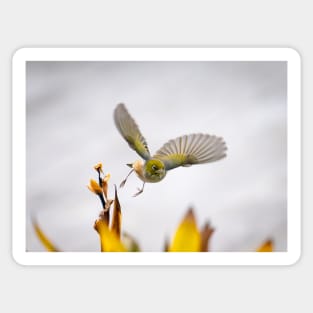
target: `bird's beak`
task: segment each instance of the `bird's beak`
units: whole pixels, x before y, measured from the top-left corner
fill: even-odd
[[[133,168],[133,164],[131,163],[126,164],[128,167]]]

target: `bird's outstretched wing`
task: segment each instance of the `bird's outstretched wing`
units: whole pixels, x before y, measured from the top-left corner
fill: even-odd
[[[114,112],[114,118],[115,124],[120,133],[123,137],[128,143],[130,147],[138,153],[143,159],[148,160],[151,156],[145,139],[140,132],[139,128],[134,120],[128,112],[124,104],[120,102],[117,106]]]
[[[219,160],[225,157],[227,148],[223,138],[212,135],[197,133],[199,134],[195,134],[185,135],[169,141],[162,146],[156,153],[153,157],[159,159],[164,162],[166,170],[169,170],[181,166],[190,166],[195,164],[199,164],[211,162]]]

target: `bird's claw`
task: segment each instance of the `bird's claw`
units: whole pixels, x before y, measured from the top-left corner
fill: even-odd
[[[132,196],[135,197],[142,193],[143,191],[143,187],[142,189],[138,188],[136,189],[139,191]]]

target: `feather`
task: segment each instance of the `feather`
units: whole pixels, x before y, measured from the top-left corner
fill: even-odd
[[[197,133],[199,134],[194,134],[186,135],[170,140],[161,147],[152,158],[160,159],[165,165],[166,171],[181,166],[188,166],[216,161],[225,157],[227,148],[223,138],[212,135]]]
[[[115,124],[118,130],[124,139],[128,142],[129,146],[139,154],[143,159],[147,160],[151,157],[146,140],[141,133],[138,126],[127,110],[124,104],[120,102],[117,106],[114,112],[114,118]]]

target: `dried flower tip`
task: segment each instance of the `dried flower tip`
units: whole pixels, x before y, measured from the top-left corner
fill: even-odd
[[[108,182],[111,177],[111,174],[109,173],[107,173],[103,179],[103,182]]]
[[[97,172],[101,172],[103,175],[102,165],[101,161],[100,163],[97,163],[94,167],[94,168]]]
[[[116,233],[119,238],[120,238],[121,234],[122,219],[121,206],[118,198],[116,185],[114,185],[115,191],[115,197],[113,209],[113,212],[111,220],[111,227],[110,229]]]
[[[201,230],[200,235],[201,233],[201,247],[200,251],[205,252],[210,251],[209,242],[211,237],[215,230],[210,224],[208,221],[203,227]]]
[[[96,230],[98,233],[98,222],[99,224],[98,220],[95,220],[93,227],[95,231]]]
[[[109,224],[110,216],[109,211],[106,211],[102,210],[99,214],[99,218],[97,218],[103,221],[108,225]]]
[[[169,244],[170,246],[169,240],[170,239],[166,238],[164,243],[163,250],[165,252],[169,252]]]
[[[102,189],[96,181],[92,179],[90,179],[90,184],[87,186],[89,190],[98,195],[101,195],[102,193]]]
[[[108,199],[107,200],[108,196],[108,182],[111,176],[109,173],[107,174],[106,174],[104,178],[101,181],[102,189],[106,199],[107,201]]]
[[[115,200],[109,199],[108,199],[106,203],[104,208],[102,209],[106,212],[109,211],[109,210],[111,206],[114,201]]]

